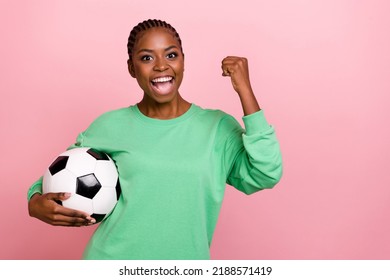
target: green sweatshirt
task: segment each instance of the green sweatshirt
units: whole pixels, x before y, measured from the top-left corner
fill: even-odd
[[[168,120],[152,119],[142,114],[136,105],[108,112],[97,118],[84,132],[80,133],[75,144],[69,148],[80,146],[92,147],[107,153],[116,163],[118,169],[122,193],[117,205],[109,217],[100,223],[88,244],[83,256],[86,259],[137,259],[141,260],[154,259],[210,259],[209,250],[223,199],[226,184],[232,185],[238,190],[248,194],[267,188],[271,188],[280,180],[282,173],[282,163],[280,150],[273,127],[268,124],[262,111],[243,117],[245,131],[233,117],[219,110],[203,109],[193,103],[186,113],[176,118]],[[42,178],[29,188],[28,199],[36,192],[42,193]]]

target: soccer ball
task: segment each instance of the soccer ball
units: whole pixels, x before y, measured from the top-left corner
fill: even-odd
[[[83,211],[87,213],[96,220],[97,223],[101,222],[114,208],[119,198],[121,191],[116,165],[108,155],[93,148],[74,148],[60,154],[45,171],[43,179],[43,193],[49,193],[66,192],[71,193],[71,197],[63,201],[57,202],[65,207]]]

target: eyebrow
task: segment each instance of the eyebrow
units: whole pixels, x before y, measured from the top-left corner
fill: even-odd
[[[147,49],[143,48],[145,49],[140,49],[137,53],[145,52],[149,53],[153,53],[154,51],[150,49]],[[170,46],[164,49],[165,52],[172,50],[170,49],[176,49],[174,48],[178,49],[178,47],[174,45],[173,45],[171,46]]]

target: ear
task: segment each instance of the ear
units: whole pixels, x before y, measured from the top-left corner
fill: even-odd
[[[128,70],[130,74],[133,78],[135,78],[135,74],[133,62],[132,63],[131,57],[130,60],[129,58],[127,62],[128,66]]]

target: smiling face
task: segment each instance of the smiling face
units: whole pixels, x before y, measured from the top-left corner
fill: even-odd
[[[174,100],[179,94],[179,88],[183,79],[184,65],[184,58],[180,44],[171,31],[163,27],[153,27],[138,34],[132,52],[131,56],[128,62],[129,71],[132,77],[136,78],[139,85],[144,92],[144,98],[151,102],[164,103]]]

